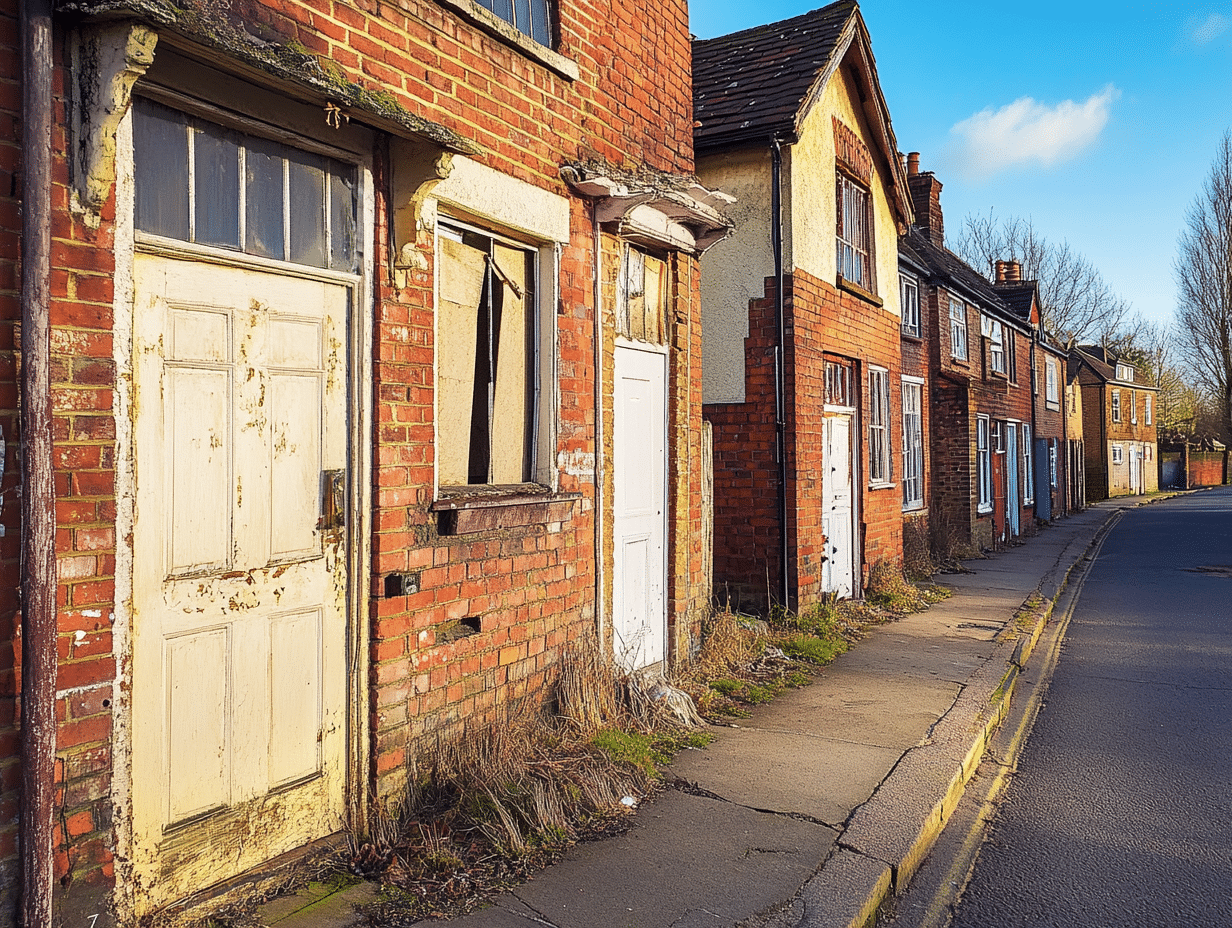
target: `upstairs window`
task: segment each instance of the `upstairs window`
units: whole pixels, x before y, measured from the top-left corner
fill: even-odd
[[[1017,384],[1016,352],[1015,335],[1013,329],[1005,328],[1005,338],[1006,360],[1008,378],[1011,383]]]
[[[838,171],[836,184],[837,198],[837,263],[839,275],[844,279],[870,292],[875,292],[871,261],[872,247],[872,227],[869,192],[843,173]]]
[[[1153,424],[1153,398],[1151,394],[1147,393],[1145,396],[1145,424],[1149,426]]]
[[[1138,421],[1137,413],[1136,394],[1134,390],[1129,390],[1130,416],[1130,423],[1136,425]]]
[[[888,484],[891,479],[891,456],[889,422],[890,393],[889,388],[888,371],[882,368],[869,367],[869,475],[871,484]]]
[[[900,299],[902,318],[901,325],[903,333],[915,337],[920,337],[920,313],[918,284],[914,279],[904,275],[900,275]]]
[[[1111,415],[1112,421],[1117,423],[1121,422],[1121,398],[1119,390],[1115,389],[1111,391]]]
[[[140,98],[133,105],[135,227],[139,232],[306,266],[355,273],[359,265],[356,169],[329,158],[235,131]]]
[[[967,360],[967,327],[965,306],[961,301],[950,297],[951,354],[953,358],[960,360]]]
[[[519,31],[545,46],[551,46],[550,12],[547,0],[474,0],[477,4],[513,26]]]
[[[1049,407],[1059,409],[1059,364],[1055,358],[1050,357],[1046,358],[1046,402]]]
[[[1006,374],[1006,357],[1002,323],[985,315],[981,315],[981,323],[982,335],[988,338],[989,342],[991,370],[995,373]]]
[[[1128,382],[1134,382],[1134,369],[1131,365],[1118,363],[1116,366],[1116,379]]]

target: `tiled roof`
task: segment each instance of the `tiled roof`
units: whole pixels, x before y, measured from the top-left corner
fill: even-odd
[[[695,130],[695,147],[699,151],[752,139],[769,140],[775,134],[794,134],[800,109],[819,76],[827,70],[852,17],[859,15],[856,2],[843,0],[796,17],[707,40],[693,41],[694,117],[701,124]]]
[[[981,307],[996,310],[1009,317],[1021,320],[1021,316],[1010,307],[990,282],[950,250],[935,244],[914,226],[899,240],[900,251],[907,251],[917,262],[928,268],[935,277],[940,278],[943,285],[947,281],[954,283],[969,295],[979,299]]]
[[[1037,292],[1037,287],[1034,281],[1014,282],[993,284],[996,290],[1002,299],[1017,316],[1025,321],[1030,322],[1031,307]]]

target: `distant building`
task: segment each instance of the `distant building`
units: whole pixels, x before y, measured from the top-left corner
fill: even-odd
[[[1082,409],[1086,456],[1085,461],[1087,492],[1092,500],[1153,492],[1158,489],[1157,430],[1154,413],[1157,391],[1132,364],[1100,346],[1083,345],[1074,349],[1071,362],[1082,391]]]

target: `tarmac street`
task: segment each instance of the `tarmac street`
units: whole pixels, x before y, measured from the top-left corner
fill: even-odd
[[[775,928],[870,925],[887,899],[904,888],[953,812],[1000,721],[1010,707],[1018,675],[1045,623],[1035,620],[1047,611],[1101,529],[1127,502],[1102,504],[1043,528],[1021,545],[966,565],[972,572],[939,577],[955,594],[929,610],[877,628],[804,688],[788,691],[735,726],[715,729],[718,738],[708,748],[680,753],[669,770],[677,785],[639,808],[626,835],[577,845],[558,863],[472,914],[435,923],[450,928],[728,928],[735,925]],[[264,922],[282,928],[324,928],[355,923],[344,899],[328,905],[319,900],[301,911],[286,901]],[[1028,599],[1037,604],[1030,622],[1016,621],[1016,614]],[[367,902],[372,890],[344,890]]]
[[[1220,488],[1128,511],[1109,534],[1082,588],[1043,706],[1002,799],[972,877],[950,923],[956,928],[1008,926],[1232,925],[1232,619],[1232,488]]]

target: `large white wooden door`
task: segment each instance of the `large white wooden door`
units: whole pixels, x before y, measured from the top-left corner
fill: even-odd
[[[667,462],[666,455],[666,359],[662,353],[618,345],[615,350],[614,467],[614,547],[613,614],[614,648],[617,659],[633,670],[664,660],[666,650],[666,563],[665,559]]]
[[[824,591],[842,598],[853,596],[855,559],[854,546],[854,511],[850,416],[826,416],[825,421],[825,445],[823,491],[823,531],[826,537],[822,577]]]
[[[350,289],[341,283],[141,254],[135,258],[134,340],[136,493],[133,546],[133,838],[138,912],[149,911],[341,828],[345,793],[346,591],[344,526],[347,443],[347,323]]]

